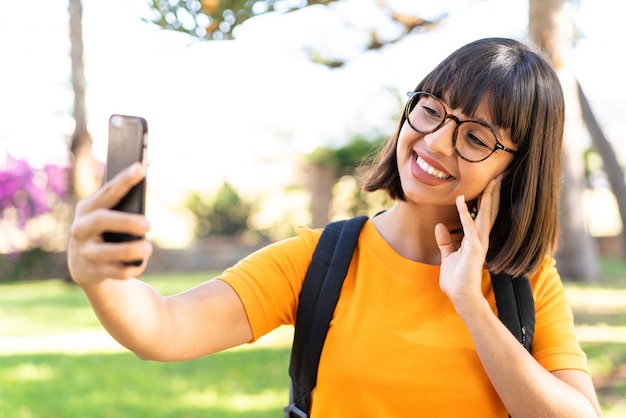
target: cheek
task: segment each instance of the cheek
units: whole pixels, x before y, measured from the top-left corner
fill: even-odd
[[[466,196],[466,200],[471,200],[480,196],[480,195],[492,180],[501,174],[502,170],[491,167],[480,167],[481,163],[477,163],[475,167],[465,167],[461,168],[462,175],[461,178],[462,179],[461,186],[463,190],[463,194]]]
[[[405,121],[399,133],[397,142],[396,147],[396,154],[399,161],[403,160],[412,154],[412,150],[414,145],[419,139],[419,134],[414,131],[410,128]]]

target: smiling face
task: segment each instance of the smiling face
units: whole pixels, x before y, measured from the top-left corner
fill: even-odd
[[[416,203],[443,205],[453,205],[456,196],[463,194],[468,201],[478,197],[490,181],[506,170],[513,157],[509,152],[497,151],[483,161],[474,164],[459,157],[454,148],[453,136],[458,123],[450,117],[438,130],[427,134],[418,133],[405,121],[399,133],[396,151],[398,170],[403,191],[406,199]],[[466,115],[457,109],[447,111],[462,121],[472,119],[486,122],[493,128],[501,143],[508,148],[516,148],[510,138],[509,130],[499,129],[492,122],[488,111],[489,107],[485,98],[472,115]]]
[[[448,114],[460,119],[482,120],[491,126],[502,146],[512,148],[516,155],[498,150],[482,162],[472,163],[461,159],[454,151],[452,140],[455,121],[448,118],[437,131],[429,131],[434,125],[416,120],[415,126],[430,134],[420,134],[408,126],[402,114],[396,131],[374,161],[364,180],[364,190],[370,192],[381,190],[397,202],[409,201],[435,205],[435,213],[444,212],[449,216],[457,214],[453,205],[455,196],[463,194],[468,202],[480,194],[489,180],[502,173],[498,214],[490,234],[490,248],[487,258],[488,269],[517,275],[532,271],[540,265],[546,253],[553,254],[559,239],[559,219],[558,202],[561,185],[561,158],[564,116],[564,99],[558,77],[546,59],[515,39],[487,38],[469,43],[450,54],[414,88],[414,92],[426,92],[443,99]],[[468,151],[468,159],[478,159]],[[460,148],[462,153],[470,148]]]

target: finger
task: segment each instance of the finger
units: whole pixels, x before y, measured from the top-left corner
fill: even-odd
[[[153,251],[152,245],[148,241],[144,240],[122,243],[106,243],[92,239],[82,240],[71,239],[69,244],[68,257],[68,265],[72,278],[78,283],[87,283],[93,280],[99,281],[105,278],[124,279],[141,275],[145,269],[147,262]],[[128,265],[123,263],[137,260],[143,260],[139,266]]]
[[[495,221],[498,212],[500,191],[500,177],[496,177],[489,182],[479,199],[479,215],[475,219],[483,230],[486,226],[489,232]]]
[[[91,262],[101,264],[116,264],[140,260],[145,260],[150,257],[153,251],[152,244],[146,240],[139,240],[117,243],[95,242],[91,242],[84,247],[82,253],[85,259]]]
[[[495,182],[494,187],[492,195],[491,214],[491,228],[494,225],[499,209],[501,190],[502,179],[502,175],[500,175],[494,179]]]
[[[87,213],[96,209],[103,208],[110,208],[116,205],[130,190],[134,186],[140,182],[145,176],[145,167],[140,163],[136,163],[123,170],[105,184],[90,197],[82,201],[77,205],[76,210],[77,214]]]
[[[89,268],[82,268],[83,272],[88,271],[88,276],[77,277],[74,273],[72,276],[77,283],[85,283],[90,281],[90,279],[96,279],[98,282],[104,278],[124,280],[141,276],[145,271],[147,264],[145,258],[140,265],[136,266],[120,262],[116,262],[95,264],[89,264]]]
[[[491,197],[492,195],[492,185],[490,182],[487,188],[483,192],[480,199],[480,207],[477,215],[475,221],[475,226],[479,236],[482,242],[489,235],[491,227],[491,219],[492,209],[491,211],[492,201]]]
[[[474,221],[469,211],[467,204],[463,195],[457,196],[457,197],[455,202],[462,226],[465,234],[467,235],[467,229],[473,225]],[[480,207],[477,215],[480,216]]]
[[[480,204],[478,214],[475,221],[476,229],[480,240],[485,247],[488,245],[489,237],[492,228],[495,222],[495,218],[497,214],[499,203],[499,190],[498,181],[497,178],[491,180],[481,195],[479,203]]]
[[[440,250],[442,260],[455,251],[456,249],[449,230],[444,224],[440,223],[435,226],[435,236],[437,244]]]
[[[105,232],[110,232],[125,233],[140,237],[145,236],[150,229],[150,224],[147,219],[143,215],[105,209],[98,209],[83,216],[76,219],[73,224],[71,230],[71,234],[73,238],[82,240],[94,237],[99,237]]]

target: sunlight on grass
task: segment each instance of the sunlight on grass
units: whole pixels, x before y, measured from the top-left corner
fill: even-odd
[[[604,324],[600,324],[596,326],[588,325],[579,325],[574,328],[579,341],[584,342],[615,342],[626,343],[626,326],[617,327]]]
[[[38,365],[31,362],[26,362],[20,364],[15,367],[5,369],[0,372],[3,381],[11,381],[15,382],[22,381],[40,381],[49,380],[55,377],[53,369],[48,365]]]
[[[626,343],[626,289],[618,289],[598,288],[590,289],[589,286],[583,286],[569,283],[565,286],[568,299],[574,312],[577,336],[581,342],[590,342],[597,341]]]
[[[93,312],[86,299],[78,287],[60,280],[49,280],[41,282],[21,282],[4,284],[0,296],[0,333],[2,340],[0,347],[0,354],[25,353],[57,353],[74,354],[123,352],[127,350],[114,340],[104,329]],[[196,285],[213,276],[206,274],[191,274],[179,276],[170,275],[149,277],[147,281],[166,295],[176,293]],[[267,347],[283,348],[291,345],[293,334],[293,326],[282,327],[263,337],[259,341],[236,348],[236,350],[251,350]]]
[[[281,408],[285,405],[285,395],[284,390],[265,390],[261,392],[253,394],[239,393],[234,393],[226,395],[220,394],[215,390],[206,390],[199,392],[197,391],[186,394],[181,397],[181,404],[197,407],[216,407],[220,409],[228,409],[236,411],[260,411]]]
[[[58,333],[13,336],[9,335],[3,336],[0,348],[0,355],[38,353],[61,353],[68,354],[109,353],[126,351],[126,349],[118,343],[102,328],[98,327],[97,329],[78,330]]]
[[[565,287],[568,299],[572,307],[603,313],[621,313],[626,315],[626,289],[620,289],[598,288],[592,290],[587,286],[582,286],[568,283]]]

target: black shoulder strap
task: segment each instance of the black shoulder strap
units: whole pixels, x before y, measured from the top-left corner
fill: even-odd
[[[363,216],[329,224],[324,230],[317,245],[300,293],[289,370],[291,380],[290,403],[285,409],[285,418],[307,418],[311,403],[311,393],[316,384],[318,367],[321,353],[328,329],[361,229],[368,217]],[[499,318],[527,350],[531,351],[535,322],[535,310],[531,287],[526,277],[513,278],[505,273],[491,275]]]
[[[303,284],[299,299],[289,371],[292,381],[290,405],[285,410],[285,417],[307,417],[310,408],[311,392],[316,385],[318,364],[329,325],[362,227],[368,218],[364,215],[347,220],[335,222],[326,226],[317,245]]]
[[[532,341],[534,336],[535,322],[535,311],[534,300],[530,283],[527,277],[514,277],[505,273],[491,274],[492,287],[494,291],[499,318],[510,331],[530,353],[532,350]]]

